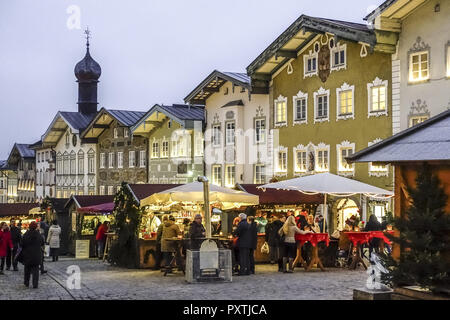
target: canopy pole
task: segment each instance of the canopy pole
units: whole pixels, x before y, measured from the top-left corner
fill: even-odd
[[[325,233],[327,220],[328,211],[327,208],[327,193],[325,193],[324,196],[324,208],[323,213],[324,219],[323,228],[322,232]]]

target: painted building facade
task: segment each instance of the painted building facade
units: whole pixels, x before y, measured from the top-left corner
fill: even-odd
[[[391,75],[391,54],[395,49],[395,36],[389,33],[378,34],[365,25],[338,21],[301,16],[246,69],[253,79],[260,80],[260,85],[270,93],[271,125],[274,130],[274,177],[279,180],[317,173],[328,172],[351,178],[386,189],[392,189],[392,171],[389,167],[376,164],[350,164],[345,161],[346,157],[392,134]],[[334,225],[330,225],[330,229],[342,228],[346,217],[362,208],[362,218],[366,217],[366,199],[356,196],[349,199],[336,200],[332,205],[332,209]],[[380,208],[372,208],[369,210],[383,210]]]
[[[55,154],[52,149],[47,147],[43,147],[42,142],[40,141],[30,146],[31,149],[35,150],[36,168],[36,180],[35,191],[36,199],[39,203],[46,197],[55,197],[56,193],[56,159]]]
[[[139,136],[148,139],[148,183],[153,184],[183,184],[196,181],[198,176],[204,175],[203,164],[203,151],[204,145],[203,141],[204,115],[204,107],[180,104],[168,105],[161,105],[155,104],[131,129],[133,136]]]
[[[17,174],[17,196],[13,197],[12,201],[7,202],[22,203],[31,203],[35,202],[35,151],[29,148],[30,144],[21,144],[15,143],[9,155],[7,162],[9,168]],[[8,180],[8,188],[14,186],[13,178]]]
[[[268,129],[270,113],[269,108],[269,94],[252,94],[251,89],[250,78],[245,73],[222,72],[215,70],[198,85],[184,100],[188,103],[205,105],[206,114],[205,143],[205,167],[206,175],[211,182],[221,186],[234,187],[236,183],[261,184],[268,182],[273,173],[272,160],[272,138]]]
[[[145,115],[145,112],[121,110],[109,110],[102,108],[94,119],[86,129],[82,132],[82,138],[96,141],[97,155],[96,168],[97,172],[96,176],[97,192],[98,195],[113,195],[118,191],[123,181],[134,184],[142,184],[147,182],[147,159],[148,147],[147,139],[141,136],[136,136],[131,133],[130,128],[141,118]]]
[[[392,56],[393,104],[393,134],[397,133],[423,121],[446,110],[450,107],[450,22],[448,18],[450,14],[450,5],[449,1],[427,0],[388,0],[366,18],[376,29],[398,33],[399,37],[396,51]]]
[[[0,203],[8,203],[8,178],[7,161],[5,160],[0,160]]]

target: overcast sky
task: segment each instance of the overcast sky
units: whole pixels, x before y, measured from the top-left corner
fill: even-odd
[[[88,26],[91,31],[91,55],[101,65],[102,71],[99,86],[99,107],[144,111],[156,103],[183,103],[183,98],[213,70],[244,72],[246,67],[301,14],[358,22],[362,22],[369,9],[380,4],[382,0],[228,0],[222,1],[190,0],[21,0],[0,0],[0,160],[7,157],[14,143],[33,143],[38,141],[49,125],[58,110],[77,111],[77,83],[73,72],[75,64],[84,57],[85,51],[84,29]]]

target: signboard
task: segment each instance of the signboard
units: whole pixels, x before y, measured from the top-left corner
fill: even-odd
[[[90,240],[76,240],[76,244],[75,257],[77,259],[88,259],[89,257],[89,248]]]
[[[77,222],[77,216],[76,212],[72,212],[71,214],[72,222],[72,231],[75,232],[76,232]]]

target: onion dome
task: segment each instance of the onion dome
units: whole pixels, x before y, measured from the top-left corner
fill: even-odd
[[[97,81],[101,74],[101,68],[99,64],[90,56],[89,49],[89,31],[87,30],[87,40],[86,47],[87,45],[86,53],[85,57],[80,61],[76,65],[74,71],[76,78],[80,81],[88,81],[93,80]]]

